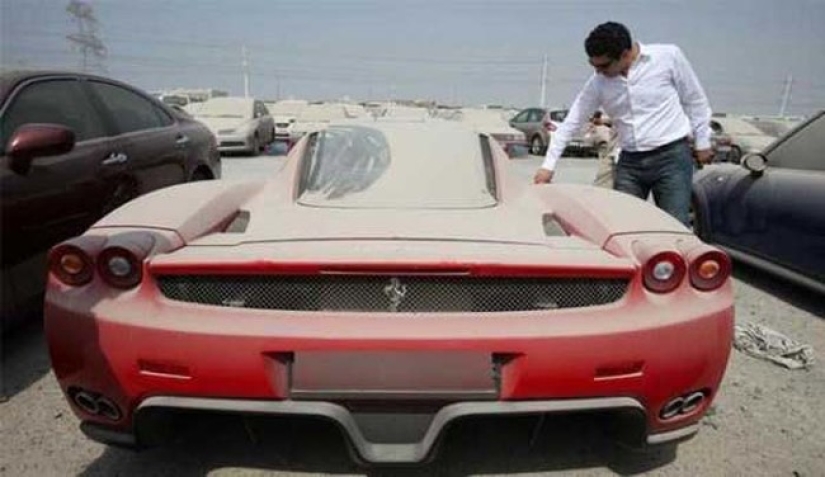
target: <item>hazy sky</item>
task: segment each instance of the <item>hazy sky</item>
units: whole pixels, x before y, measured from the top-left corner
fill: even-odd
[[[610,19],[625,23],[638,41],[676,43],[684,50],[705,88],[714,110],[750,114],[778,114],[788,78],[792,78],[787,114],[807,114],[825,107],[825,0],[245,0],[91,0],[98,23],[97,34],[109,51],[99,72],[149,90],[180,87],[225,89],[232,94],[243,94],[242,47],[248,49],[251,95],[264,98],[336,99],[346,96],[354,99],[421,98],[473,105],[490,103],[520,106],[537,105],[540,99],[543,56],[548,58],[547,105],[567,106],[589,74],[582,42],[593,26]],[[81,51],[71,46],[65,35],[77,33],[79,26],[65,10],[69,0],[0,0],[0,61],[3,67],[81,67]]]

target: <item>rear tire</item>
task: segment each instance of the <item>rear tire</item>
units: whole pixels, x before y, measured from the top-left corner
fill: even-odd
[[[213,178],[208,173],[202,170],[196,170],[192,175],[190,179],[190,182],[201,181],[210,180]]]
[[[250,145],[250,153],[252,156],[256,156],[260,154],[261,150],[261,145],[259,137],[256,133],[252,139],[252,141]]]
[[[540,136],[537,135],[532,138],[530,148],[530,153],[534,155],[542,155],[546,153],[546,148],[543,144],[543,142]]]

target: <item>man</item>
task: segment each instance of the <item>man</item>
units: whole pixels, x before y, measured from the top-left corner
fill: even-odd
[[[619,153],[618,142],[618,137],[608,121],[605,121],[601,111],[596,111],[591,118],[591,123],[585,136],[591,140],[596,146],[599,161],[598,166],[598,170],[593,184],[597,186],[612,189],[614,181],[614,173],[615,163]]]
[[[534,177],[534,183],[548,183],[552,181],[555,164],[575,131],[582,127],[599,106],[609,115],[618,134],[622,150],[615,168],[614,188],[645,200],[651,191],[658,206],[688,226],[694,157],[699,164],[708,163],[712,156],[709,124],[711,112],[706,96],[690,64],[677,46],[664,44],[645,45],[632,41],[628,30],[623,24],[608,22],[596,27],[585,40],[585,49],[595,73],[588,80],[576,98],[564,122],[554,133],[544,161]],[[693,139],[693,151],[689,138]]]

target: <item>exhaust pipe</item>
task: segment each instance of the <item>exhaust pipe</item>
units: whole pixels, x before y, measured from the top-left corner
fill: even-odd
[[[99,409],[100,414],[105,417],[111,420],[115,421],[119,420],[123,416],[116,404],[107,398],[101,397],[97,399],[96,403]]]
[[[683,397],[677,397],[666,404],[662,409],[660,413],[660,419],[665,420],[672,418],[681,413],[681,411],[685,401]]]
[[[691,412],[698,408],[703,402],[705,398],[705,393],[702,391],[697,391],[684,396],[679,396],[666,403],[660,412],[660,419],[665,420],[673,418],[680,414],[686,414]]]
[[[83,410],[89,414],[96,415],[100,413],[100,408],[96,399],[89,393],[85,391],[79,391],[74,395],[73,400],[76,405]]]
[[[683,404],[681,408],[681,413],[685,414],[691,412],[700,406],[704,400],[704,392],[698,391],[691,394],[685,398]]]

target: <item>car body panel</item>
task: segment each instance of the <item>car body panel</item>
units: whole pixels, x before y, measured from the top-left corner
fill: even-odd
[[[771,263],[819,283],[820,289],[825,289],[825,209],[825,161],[822,151],[823,114],[819,113],[778,140],[762,153],[767,160],[767,169],[759,175],[743,167],[722,165],[706,168],[694,180],[695,204],[702,222],[698,224],[706,240],[736,251],[741,255],[755,257],[757,265]]]

